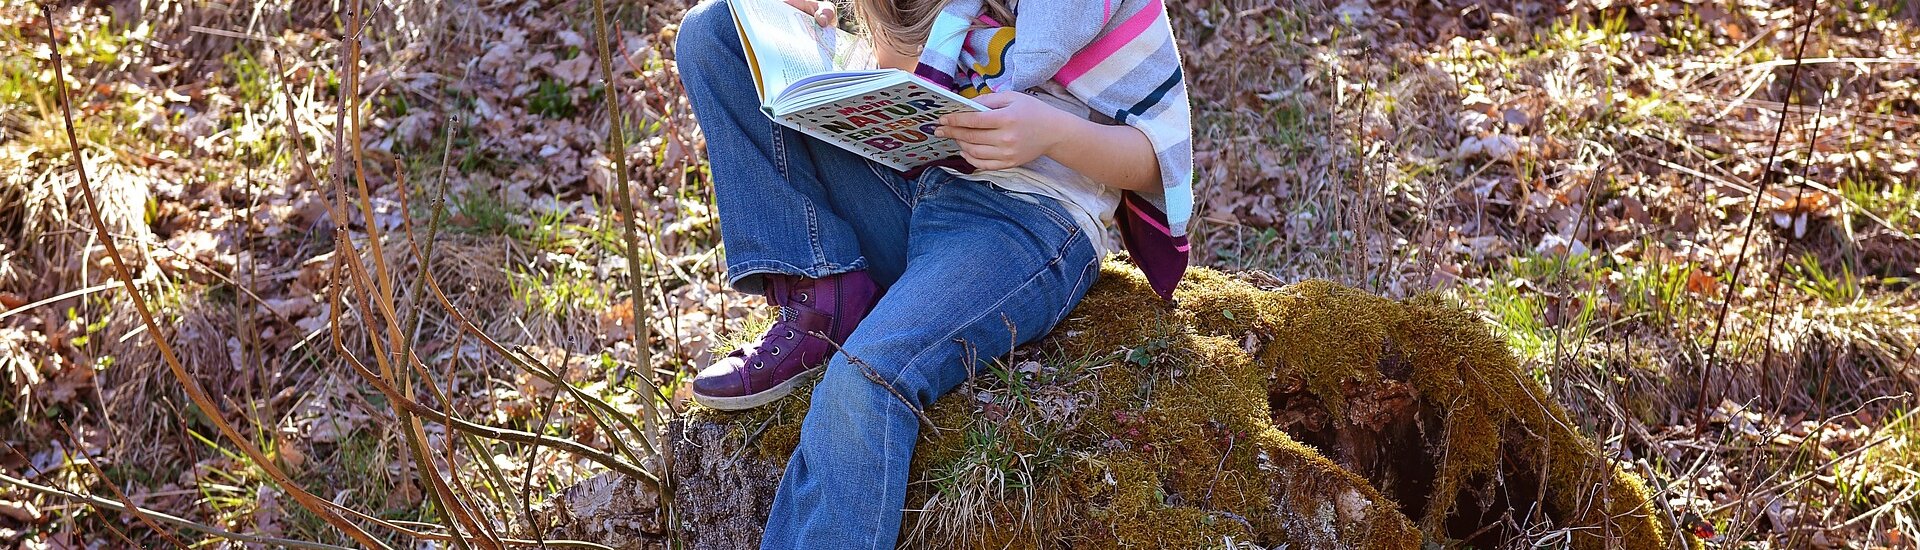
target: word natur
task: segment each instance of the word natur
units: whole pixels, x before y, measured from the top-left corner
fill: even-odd
[[[911,144],[931,140],[938,118],[947,113],[936,111],[941,102],[931,99],[899,101],[886,100],[858,106],[843,108],[837,112],[845,118],[823,123],[821,128],[846,138],[856,140],[882,151],[889,151]]]

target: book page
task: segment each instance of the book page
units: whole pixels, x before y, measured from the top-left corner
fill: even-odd
[[[794,8],[779,0],[727,0],[741,31],[742,41],[748,52],[749,62],[755,69],[760,95],[764,101],[777,96],[791,84],[811,75],[838,70],[860,70],[873,68],[874,58],[870,44],[861,37],[833,28],[821,28],[811,15]]]
[[[813,75],[793,83],[776,97],[764,103],[775,111],[786,112],[794,110],[789,106],[809,103],[813,98],[836,99],[844,95],[851,95],[889,85],[891,82],[878,82],[890,79],[900,71],[893,69],[871,71],[832,72]]]

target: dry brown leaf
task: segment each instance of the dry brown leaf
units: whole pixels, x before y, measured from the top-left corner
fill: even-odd
[[[1794,187],[1768,189],[1766,206],[1776,214],[1809,214],[1822,217],[1837,204],[1837,197],[1820,189],[1805,189]]]
[[[578,85],[584,82],[594,67],[594,60],[592,56],[582,54],[573,58],[556,63],[548,68],[548,72],[557,78],[571,85]]]
[[[1720,297],[1722,290],[1722,284],[1717,278],[1701,269],[1696,268],[1690,271],[1687,277],[1686,288],[1688,292],[1697,295],[1713,298]]]
[[[612,341],[624,340],[630,337],[633,311],[633,302],[629,297],[611,305],[606,309],[596,314],[601,335],[605,339]]]

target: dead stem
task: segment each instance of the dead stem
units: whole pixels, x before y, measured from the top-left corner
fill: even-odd
[[[831,344],[837,352],[845,356],[850,364],[860,368],[864,376],[871,381],[883,387],[896,398],[909,410],[915,414],[921,424],[929,434],[938,433],[939,429],[925,412],[918,407],[880,374],[877,370],[865,361],[844,349],[841,345],[828,338],[824,333],[814,331],[807,334]]]
[[[126,513],[133,515],[139,522],[158,534],[172,546],[181,550],[187,550],[187,546],[172,532],[162,528],[144,511],[140,509],[94,460],[79,461],[68,459],[66,463],[84,462],[87,466],[110,490],[118,501],[124,505]],[[63,423],[61,427],[68,436],[70,443],[69,448],[82,448],[80,439],[73,431],[71,426]]]
[[[364,28],[364,11],[359,0],[348,3],[349,31],[342,39],[346,53],[341,71],[346,84],[342,88],[340,113],[348,117],[346,143],[335,142],[334,164],[329,169],[335,175],[336,195],[341,202],[352,202],[339,182],[343,174],[337,167],[350,159],[340,154],[342,146],[351,154],[360,211],[366,226],[369,246],[377,279],[370,281],[344,225],[336,225],[337,260],[352,267],[361,291],[363,313],[368,321],[378,324],[384,316],[389,347],[383,350],[379,343],[378,331],[369,327],[369,338],[385,377],[398,379],[403,395],[413,395],[413,373],[394,368],[393,361],[419,365],[413,358],[409,335],[400,328],[400,316],[396,310],[392,272],[385,259],[380,231],[373,211],[361,137],[360,88],[360,42]],[[468,504],[462,500],[439,474],[425,440],[423,425],[405,411],[394,411],[415,466],[416,477],[433,501],[452,522],[445,525],[456,548],[468,549],[467,541],[455,524],[480,538],[476,541],[483,550],[496,550],[502,546],[483,528]],[[423,379],[433,388],[431,378],[422,371]],[[367,307],[367,301],[378,305],[377,312]],[[346,355],[345,347],[339,347],[341,354]]]
[[[333,345],[352,369],[393,403],[408,412],[426,417],[430,420],[480,437],[523,444],[550,446],[571,452],[625,474],[656,484],[657,480],[652,474],[572,439],[562,438],[548,438],[528,432],[482,425],[451,416],[415,401],[400,392],[345,350],[339,329],[341,298],[337,289],[329,290],[329,303],[336,305],[330,313],[330,324],[334,327]]]
[[[234,541],[292,548],[318,550],[353,550],[349,548],[322,543],[267,537],[235,532],[203,524],[149,509],[137,509],[139,513],[158,521]],[[27,480],[0,473],[0,483],[73,502],[124,513],[134,513],[124,504],[95,496],[77,493],[33,483]]]
[[[645,434],[642,430],[634,426],[625,414],[604,401],[588,396],[522,352],[510,349],[488,335],[458,310],[433,278],[426,279],[428,289],[463,332],[473,335],[488,347],[514,366],[543,380],[567,389],[571,395],[584,404],[605,411],[624,427],[638,434]],[[662,455],[650,441],[643,437],[639,440],[648,452],[656,456]],[[657,403],[649,398],[648,407],[657,407]]]
[[[471,532],[477,532],[480,528],[466,511],[464,503],[454,500],[427,452],[424,441],[425,437],[418,420],[403,409],[394,411],[416,467],[416,477],[427,490],[434,503],[448,512],[449,518],[465,527]],[[344,267],[360,281],[361,315],[371,321],[377,314],[368,302],[372,301],[364,267],[359,264],[356,251],[335,256],[335,276],[328,288],[338,290],[343,286],[337,275]],[[378,334],[369,334],[368,340],[384,372],[396,372],[389,364],[387,349],[382,347]],[[332,326],[336,351],[349,362],[358,363],[339,339],[341,330],[337,323]],[[466,548],[466,541],[452,525],[445,525],[449,532],[456,535],[452,542],[458,547]],[[393,355],[394,360],[408,361],[409,366],[419,365],[418,361],[409,361],[413,356]],[[398,391],[403,395],[412,395],[412,391],[404,388]],[[346,246],[347,240],[337,233],[337,240]],[[482,545],[488,549],[498,545]]]
[[[600,56],[599,64],[605,84],[609,122],[607,155],[614,165],[615,191],[618,196],[613,200],[616,211],[626,217],[621,223],[625,257],[628,269],[628,290],[632,307],[630,313],[638,366],[649,379],[654,376],[652,369],[651,330],[648,311],[651,305],[647,299],[642,275],[636,226],[639,222],[635,200],[628,177],[622,119],[612,62],[613,56],[607,31],[606,14],[603,0],[593,0],[596,41]],[[664,450],[656,433],[659,421],[653,411],[657,393],[648,395],[648,406],[641,409],[644,429],[641,436],[661,459],[663,466],[661,476],[664,494],[671,495],[671,453]],[[671,505],[666,507],[671,519]],[[671,503],[671,497],[662,500]]]
[[[535,521],[530,507],[533,467],[523,469],[520,498],[522,503],[522,511],[525,520],[536,536],[544,538],[544,526],[538,525]],[[535,435],[543,435],[545,426],[551,423],[558,399],[558,385],[547,396],[540,425],[543,429]],[[527,446],[526,464],[534,464],[541,446],[536,444]]]
[[[215,426],[270,478],[284,489],[303,507],[365,546],[386,549],[390,548],[361,529],[343,519],[321,504],[322,500],[302,489],[221,415],[197,380],[188,373],[163,334],[142,294],[138,291],[130,267],[126,264],[100,216],[99,203],[87,178],[85,164],[80,157],[80,147],[73,125],[70,100],[64,76],[64,64],[54,32],[55,26],[50,5],[42,5],[42,13],[46,23],[57,95],[64,120],[70,155],[88,211],[88,219],[113,266],[115,272],[162,358],[189,398]]]
[[[1755,220],[1762,218],[1763,202],[1770,185],[1776,179],[1774,166],[1778,157],[1788,118],[1783,112],[1776,126],[1757,192],[1753,195],[1754,205],[1746,221],[1738,251],[1735,256],[1729,286],[1737,288],[1744,270],[1755,227]],[[1695,423],[1704,425],[1708,406],[1711,401],[1707,396],[1708,382],[1719,363],[1725,360],[1719,349],[1733,301],[1739,292],[1727,292],[1722,301],[1708,346],[1705,367],[1699,375],[1696,394]],[[1809,7],[1804,17],[1792,60],[1788,83],[1789,89],[1798,87],[1805,56],[1806,45],[1815,20],[1821,18],[1821,13]],[[1793,101],[1790,95],[1785,102],[1790,105]]]

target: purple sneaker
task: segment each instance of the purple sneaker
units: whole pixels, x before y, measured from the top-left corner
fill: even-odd
[[[698,373],[691,384],[695,402],[714,409],[739,410],[760,406],[785,396],[808,375],[816,374],[872,308],[878,297],[878,287],[863,270],[814,279],[782,275],[766,275],[769,303],[780,307],[779,317],[758,342],[743,346]],[[812,335],[816,332],[830,336],[832,344]]]

